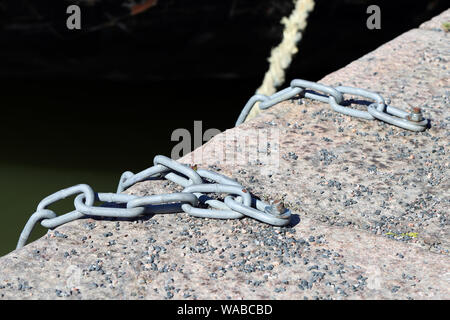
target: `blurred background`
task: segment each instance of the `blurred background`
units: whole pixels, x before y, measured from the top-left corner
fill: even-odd
[[[171,133],[178,128],[186,128],[193,134],[194,119],[203,121],[203,131],[213,127],[222,130],[233,127],[242,107],[259,86],[267,69],[270,50],[281,41],[283,27],[280,23],[281,18],[290,14],[294,5],[293,0],[220,0],[147,0],[134,2],[125,0],[0,0],[0,90],[1,94],[0,161],[0,256],[13,250],[22,228],[42,198],[62,188],[81,183],[90,184],[97,192],[115,191],[120,174],[126,170],[137,172],[151,166],[155,154],[169,155],[177,142],[171,142]],[[316,81],[445,10],[449,4],[442,0],[390,1],[340,0],[317,0],[296,55],[286,75],[287,81],[298,78]],[[81,7],[81,30],[66,30],[66,7],[74,3]],[[373,3],[381,7],[381,30],[368,30],[366,8]],[[60,214],[73,208],[72,198],[52,207]],[[38,226],[32,236],[32,240],[44,235],[47,230]]]

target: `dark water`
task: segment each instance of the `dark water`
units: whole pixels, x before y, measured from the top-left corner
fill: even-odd
[[[196,81],[194,86],[181,82],[159,83],[125,83],[105,81],[67,81],[25,81],[4,83],[2,98],[3,104],[0,129],[0,197],[1,201],[0,246],[0,256],[14,249],[21,230],[41,199],[59,189],[86,182],[99,192],[115,192],[121,172],[128,170],[137,172],[151,166],[153,157],[158,154],[169,155],[176,142],[171,142],[171,133],[178,128],[186,128],[193,134],[194,120],[202,120],[204,130],[215,128],[222,130],[232,127],[252,87],[246,80],[224,81]],[[73,197],[49,207],[59,214],[73,210]],[[39,225],[33,234],[31,241],[41,236],[47,231]]]
[[[170,141],[171,133],[178,128],[186,128],[193,134],[194,120],[202,120],[204,130],[215,128],[222,130],[233,127],[242,107],[260,84],[267,66],[266,59],[270,51],[267,43],[242,43],[238,33],[230,35],[226,49],[230,54],[215,54],[223,48],[220,36],[200,45],[191,45],[178,52],[181,61],[163,60],[171,74],[184,75],[184,80],[170,81],[159,75],[159,81],[129,78],[121,81],[101,80],[95,72],[84,72],[82,79],[65,72],[66,76],[52,77],[45,64],[53,59],[35,60],[33,49],[43,57],[48,53],[39,52],[41,38],[35,39],[29,49],[26,41],[10,33],[5,38],[0,30],[0,44],[6,49],[1,51],[0,92],[0,257],[14,249],[21,230],[41,199],[59,189],[86,182],[99,192],[115,191],[120,174],[126,170],[137,172],[151,166],[153,157],[157,154],[169,155],[176,142]],[[366,1],[317,1],[315,10],[309,19],[308,28],[300,44],[299,52],[287,73],[287,79],[300,78],[316,81],[378,47],[385,42],[431,18],[446,8],[443,1],[377,1],[382,3],[382,30],[370,31],[365,26]],[[80,68],[89,69],[93,61],[101,65],[107,57],[113,72],[116,62],[126,69],[127,61],[138,53],[145,56],[146,52],[126,52],[128,47],[118,44],[122,51],[101,52],[103,59],[96,59],[92,46],[72,48],[69,44],[62,55],[58,46],[47,43],[47,50],[72,61],[81,53],[91,63],[79,64]],[[73,209],[72,198],[50,207],[59,214]],[[222,74],[232,65],[235,74],[231,77],[204,77],[210,69]],[[38,225],[31,240],[41,236],[47,231]],[[200,23],[191,33],[203,32],[208,28]],[[143,68],[151,69],[156,61],[146,60]],[[172,39],[172,30],[178,30],[175,23],[173,28],[167,30],[167,39]],[[115,43],[115,38],[110,35],[103,42]],[[232,29],[243,33],[249,26]],[[33,34],[28,34],[26,39],[33,39]],[[246,45],[251,46],[253,50],[246,50]],[[225,25],[221,29],[232,30]],[[28,69],[32,64],[34,72]],[[109,70],[109,64],[102,67]],[[227,18],[229,24],[235,23]]]

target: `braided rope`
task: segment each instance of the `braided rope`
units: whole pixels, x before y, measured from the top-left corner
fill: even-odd
[[[271,50],[271,55],[268,60],[270,64],[270,66],[264,77],[263,83],[256,91],[258,94],[271,95],[276,92],[277,87],[284,83],[285,77],[285,71],[289,66],[291,64],[292,58],[298,51],[297,44],[301,40],[302,34],[307,25],[307,17],[314,7],[314,0],[295,0],[295,6],[290,16],[282,18],[281,23],[284,25],[283,38],[280,44]],[[247,121],[255,117],[260,111],[257,103],[252,109],[244,121]]]

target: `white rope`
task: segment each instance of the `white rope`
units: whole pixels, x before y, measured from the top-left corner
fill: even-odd
[[[302,32],[306,28],[308,15],[314,9],[314,0],[294,0],[295,6],[290,16],[282,18],[281,23],[284,25],[283,38],[280,44],[271,50],[271,55],[268,60],[270,64],[270,66],[264,77],[263,84],[255,91],[259,94],[270,95],[276,92],[276,88],[284,82],[285,78],[285,71],[289,66],[292,60],[292,58],[298,51],[297,44],[300,40],[302,36]],[[245,121],[247,121],[255,117],[259,112],[259,103],[256,103],[248,115]]]

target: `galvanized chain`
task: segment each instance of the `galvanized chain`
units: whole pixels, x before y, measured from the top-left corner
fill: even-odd
[[[154,166],[135,174],[129,171],[124,172],[120,178],[117,193],[95,193],[91,187],[85,184],[76,185],[59,191],[43,199],[38,205],[35,213],[30,217],[21,234],[16,249],[21,248],[25,245],[35,225],[39,222],[46,228],[55,228],[61,225],[87,216],[96,217],[107,217],[134,218],[144,214],[155,214],[179,212],[183,211],[192,216],[204,218],[223,219],[239,219],[247,216],[265,223],[277,226],[284,226],[290,223],[291,212],[279,202],[268,204],[255,198],[238,182],[230,178],[212,171],[182,164],[165,156],[158,155],[153,159]],[[121,192],[138,182],[157,179],[166,179],[185,188],[182,192],[145,196],[141,197],[136,195],[125,194]],[[58,201],[76,195],[74,202],[75,210],[59,216],[47,207]],[[227,194],[223,202],[209,197],[205,193]],[[94,206],[95,201],[111,204],[113,203],[122,207]]]
[[[35,225],[39,222],[46,228],[53,228],[85,216],[134,218],[147,213],[156,214],[182,211],[194,217],[221,219],[239,219],[247,216],[265,223],[277,226],[287,226],[290,222],[291,213],[279,200],[268,204],[254,198],[239,182],[215,172],[181,164],[167,157],[158,155],[154,159],[153,166],[136,174],[126,171],[121,175],[116,193],[95,193],[91,187],[85,184],[76,185],[59,191],[43,199],[38,205],[35,213],[30,217],[23,230],[18,241],[17,248],[24,247]],[[424,131],[428,125],[428,120],[423,118],[420,108],[414,108],[410,113],[386,104],[385,100],[377,93],[358,88],[342,86],[333,87],[309,81],[297,79],[292,81],[290,86],[270,96],[258,94],[251,97],[240,113],[236,126],[244,122],[255,103],[260,102],[259,106],[261,110],[267,109],[280,102],[299,96],[329,103],[333,110],[348,115],[369,120],[377,119],[413,131]],[[182,192],[141,197],[122,193],[126,189],[138,182],[164,178],[185,188]],[[345,93],[370,99],[375,102],[368,105],[366,111],[358,110],[343,106]],[[76,195],[74,202],[75,210],[59,216],[47,207],[58,201]],[[223,202],[207,196],[203,193],[212,193],[227,194]],[[119,204],[122,208],[114,208],[94,205],[95,201]],[[311,89],[322,93],[311,91]]]
[[[343,114],[369,120],[377,119],[402,128],[413,131],[423,131],[427,128],[429,121],[423,117],[422,112],[420,108],[414,108],[410,113],[392,106],[387,105],[383,97],[377,93],[358,88],[343,86],[333,87],[305,80],[298,79],[291,81],[290,86],[269,96],[257,94],[250,98],[242,110],[236,122],[236,126],[244,122],[255,103],[260,102],[259,107],[263,111],[281,102],[298,96],[329,103],[332,109]],[[374,102],[368,105],[366,111],[353,109],[342,105],[344,101],[343,94],[349,94],[366,98],[373,100]],[[323,93],[319,94],[310,89]]]

